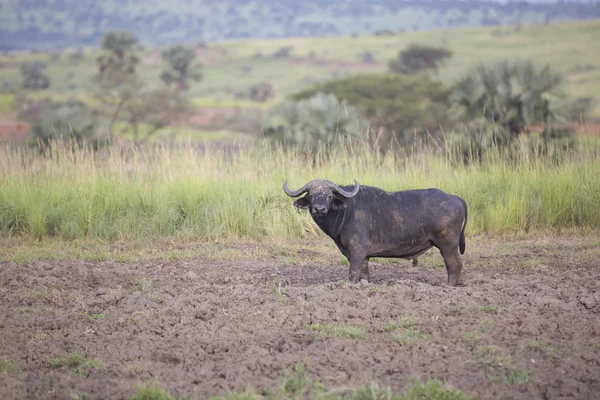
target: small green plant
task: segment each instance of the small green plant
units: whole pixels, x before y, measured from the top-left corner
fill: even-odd
[[[533,372],[530,370],[519,370],[515,371],[509,371],[504,377],[502,381],[507,386],[511,387],[526,383],[534,376]]]
[[[411,314],[408,315],[402,318],[402,327],[407,328],[408,328],[419,325],[418,324],[418,319],[415,315]]]
[[[399,399],[398,395],[395,395],[392,391],[390,387],[383,387],[379,385],[375,382],[371,382],[363,387],[356,390],[350,397],[351,400],[394,400]]]
[[[102,363],[100,360],[89,358],[82,352],[74,352],[65,356],[53,358],[48,361],[53,368],[59,368],[68,367],[76,376],[87,377],[90,369],[98,369],[102,368]]]
[[[237,391],[231,392],[224,396],[218,396],[210,398],[210,400],[259,400],[263,398],[262,396],[258,396],[256,393],[249,389],[241,391]]]
[[[174,400],[174,397],[166,390],[156,383],[151,384],[141,385],[137,387],[135,394],[128,399],[130,400]]]
[[[521,265],[525,268],[529,269],[533,269],[537,267],[538,265],[542,263],[539,257],[531,257],[533,258],[528,258],[523,260],[521,263]]]
[[[6,357],[0,357],[0,375],[5,375],[14,374],[18,375],[21,373],[21,369],[19,365],[15,362]]]
[[[457,390],[446,388],[442,382],[436,379],[432,379],[424,383],[419,380],[415,381],[411,387],[411,388],[396,398],[399,400],[470,400],[471,398],[462,392]]]
[[[427,336],[416,329],[405,329],[400,332],[392,336],[393,339],[403,346],[409,346],[415,343],[416,341],[427,338]]]
[[[39,333],[32,334],[30,337],[30,341],[34,342],[37,341],[41,341],[45,339],[48,335],[46,332],[37,332]]]
[[[298,363],[295,368],[295,372],[291,372],[286,369],[284,373],[285,375],[284,379],[281,386],[281,390],[287,395],[295,397],[300,396],[304,392],[307,381],[305,374],[305,367],[303,363]]]
[[[449,309],[444,310],[444,314],[446,314],[448,316],[453,316],[455,317],[460,315],[467,311],[467,307],[465,306],[454,306],[452,307],[447,308]]]
[[[477,358],[480,363],[487,367],[502,367],[507,368],[512,367],[513,361],[509,354],[506,353],[504,349],[496,345],[483,345],[478,347],[476,353]]]
[[[282,290],[281,285],[281,280],[277,285],[274,280],[269,282],[269,287],[274,297],[278,300],[280,304],[284,304],[284,299]]]
[[[319,331],[321,338],[332,337],[337,337],[345,339],[365,339],[367,335],[363,328],[354,326],[336,327],[331,326],[326,324],[312,324],[310,329]]]
[[[142,276],[139,276],[135,278],[133,282],[134,286],[138,291],[146,293],[150,292],[152,289],[152,281],[147,278]]]
[[[496,314],[500,313],[504,311],[504,308],[500,306],[491,304],[490,305],[480,306],[478,307],[478,311],[484,312],[492,314]]]
[[[393,331],[397,329],[397,324],[394,322],[390,321],[382,325],[381,328],[384,332],[388,332]]]
[[[526,347],[530,350],[535,351],[550,357],[558,359],[566,354],[567,350],[563,348],[556,347],[541,341],[534,340],[527,342]]]
[[[480,339],[480,334],[478,331],[474,330],[472,331],[467,331],[462,333],[461,336],[461,340],[466,343],[469,347],[473,348]]]
[[[97,320],[105,318],[103,317],[105,316],[101,313],[89,313],[83,310],[79,310],[74,312],[74,314],[78,319],[89,320]]]
[[[39,290],[34,290],[26,289],[24,292],[24,297],[31,301],[38,301],[58,307],[65,305],[63,297],[60,292],[56,289],[52,287],[48,288],[44,287],[43,289]]]
[[[151,295],[151,300],[156,303],[161,304],[165,302],[165,300],[161,297],[157,295]]]

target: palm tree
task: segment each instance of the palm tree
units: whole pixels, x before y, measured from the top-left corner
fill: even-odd
[[[552,71],[548,65],[538,71],[531,61],[526,61],[518,60],[505,60],[486,65],[480,64],[467,73],[456,85],[453,92],[453,99],[456,104],[461,107],[468,118],[473,119],[481,118],[504,127],[509,132],[509,139],[515,138],[525,130],[527,125],[539,123],[544,123],[544,136],[550,132],[555,121],[560,120],[565,116],[566,106],[561,88],[562,80],[561,74]]]

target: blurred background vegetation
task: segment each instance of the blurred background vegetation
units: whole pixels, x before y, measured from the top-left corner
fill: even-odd
[[[589,137],[600,134],[600,19],[600,3],[550,3],[454,1],[426,2],[316,2],[264,4],[256,1],[226,1],[216,4],[201,1],[147,2],[37,1],[0,3],[0,141],[8,163],[53,156],[69,147],[83,160],[90,150],[126,169],[127,162],[116,157],[115,148],[126,158],[130,151],[148,151],[156,160],[171,160],[156,150],[183,148],[207,157],[208,148],[218,152],[220,158],[210,160],[251,170],[261,160],[275,171],[285,170],[283,156],[292,153],[297,166],[311,164],[315,172],[332,173],[336,157],[352,164],[352,153],[369,160],[368,167],[382,173],[382,185],[395,171],[381,167],[390,159],[416,162],[428,156],[449,180],[457,167],[465,178],[485,180],[486,168],[556,169],[557,174],[568,173],[563,190],[574,190],[575,174],[598,160],[598,143]],[[558,213],[571,216],[567,226],[593,226],[587,203]],[[0,215],[6,231],[12,231],[17,214],[9,199],[0,199]],[[473,178],[460,168],[480,168],[481,177]],[[497,188],[496,208],[510,200]],[[20,177],[30,185],[37,181],[25,169]],[[51,179],[74,179],[72,173],[63,171]],[[533,224],[527,210],[519,208],[520,218]],[[424,184],[432,181],[419,170],[414,172]],[[89,172],[101,177],[110,164]],[[264,179],[260,171],[248,177],[259,183]],[[231,176],[212,177],[221,182],[236,178]],[[231,161],[243,152],[245,163]],[[173,169],[162,175],[168,185]],[[531,179],[549,179],[535,173]],[[364,168],[357,175],[370,176]]]

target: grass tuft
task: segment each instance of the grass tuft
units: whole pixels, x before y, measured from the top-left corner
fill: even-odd
[[[153,384],[140,385],[136,390],[135,394],[128,399],[130,400],[172,400],[176,399],[166,390],[156,383],[151,383]]]
[[[400,332],[393,335],[391,338],[403,346],[408,346],[413,345],[416,341],[427,338],[427,335],[423,334],[419,330],[410,328],[412,329],[405,329]]]
[[[513,361],[510,355],[506,353],[506,351],[500,347],[496,345],[483,345],[478,347],[476,351],[476,356],[479,362],[485,366],[494,367],[503,367],[507,368],[512,366]]]
[[[311,329],[319,332],[321,338],[332,337],[336,337],[346,339],[363,339],[367,338],[367,334],[362,327],[353,326],[335,327],[330,325],[324,324],[312,324]]]
[[[13,361],[6,357],[0,357],[0,375],[6,375],[13,374],[18,375],[21,373],[21,369],[18,363]]]
[[[74,352],[65,356],[53,358],[48,361],[53,368],[61,368],[66,367],[70,369],[74,375],[82,377],[88,377],[90,369],[99,369],[103,367],[102,363],[100,360],[89,358],[82,352]]]

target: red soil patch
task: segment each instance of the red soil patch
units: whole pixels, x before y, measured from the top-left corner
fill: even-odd
[[[31,129],[31,125],[29,123],[22,121],[17,121],[5,120],[0,122],[0,140],[4,140],[14,142],[20,142],[25,141],[28,137],[30,133]]]

